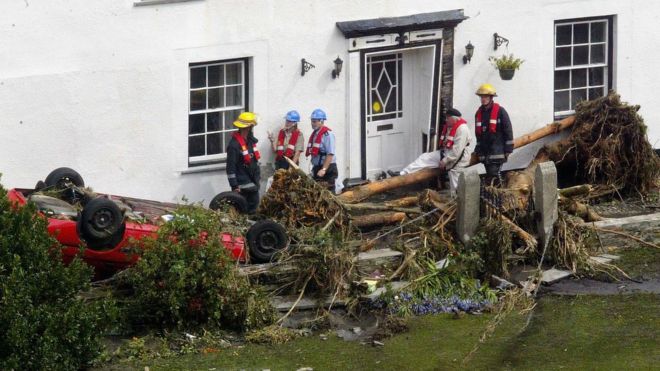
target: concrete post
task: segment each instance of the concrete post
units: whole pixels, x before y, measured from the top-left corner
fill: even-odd
[[[466,169],[460,173],[459,178],[457,192],[457,202],[458,206],[457,221],[456,225],[459,238],[463,243],[467,243],[475,233],[479,224],[480,214],[480,179],[478,173],[475,169]]]
[[[537,228],[540,238],[540,242],[545,246],[551,238],[553,233],[553,227],[558,217],[558,200],[557,177],[557,171],[554,162],[549,161],[539,164],[535,172],[534,187],[534,193],[535,211],[537,222]]]

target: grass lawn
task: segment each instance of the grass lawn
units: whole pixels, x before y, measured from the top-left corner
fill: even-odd
[[[311,367],[318,370],[353,369],[375,370],[488,369],[557,369],[592,370],[652,369],[660,366],[660,295],[639,295],[561,297],[548,295],[540,300],[530,324],[524,331],[520,332],[526,318],[518,315],[510,315],[488,341],[483,344],[467,364],[460,364],[474,346],[492,315],[469,316],[456,320],[447,315],[417,317],[410,320],[410,331],[385,340],[385,347],[375,347],[354,342],[346,342],[332,335],[324,342],[317,336],[297,339],[284,345],[274,346],[250,345],[225,349],[215,353],[145,361],[133,365],[137,370],[149,366],[151,370],[265,369],[280,370],[294,370],[301,367]],[[125,369],[127,365],[121,364],[110,368]]]

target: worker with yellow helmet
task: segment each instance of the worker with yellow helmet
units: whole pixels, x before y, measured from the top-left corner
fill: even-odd
[[[481,163],[483,163],[486,169],[486,184],[496,181],[498,185],[502,183],[500,173],[502,165],[507,161],[508,157],[513,151],[513,135],[511,122],[507,111],[492,99],[497,95],[495,88],[490,84],[487,83],[480,86],[476,92],[480,99],[481,104],[475,115],[475,132],[477,141],[475,152],[478,156]]]
[[[257,125],[257,118],[255,114],[251,112],[242,112],[232,124],[239,130],[232,133],[231,138],[226,148],[227,158],[226,170],[229,183],[232,190],[239,193],[244,196],[248,204],[248,213],[255,213],[259,203],[260,170],[259,165],[260,154],[257,148],[257,144],[258,140],[253,135],[252,128]]]

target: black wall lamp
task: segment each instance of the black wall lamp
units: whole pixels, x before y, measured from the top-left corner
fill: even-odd
[[[463,60],[464,64],[466,64],[470,62],[473,55],[474,50],[474,46],[470,43],[472,42],[470,40],[469,42],[465,47],[466,54],[463,56]]]
[[[316,67],[312,64],[308,62],[303,58],[301,61],[301,76],[304,76],[306,72],[307,72],[311,69]]]
[[[496,33],[493,34],[494,40],[494,50],[497,50],[499,46],[500,46],[505,43],[508,48],[509,41],[508,39],[500,36]]]
[[[338,57],[333,61],[334,65],[334,68],[332,72],[332,76],[334,80],[336,78],[340,75],[342,68],[343,64],[343,60]]]

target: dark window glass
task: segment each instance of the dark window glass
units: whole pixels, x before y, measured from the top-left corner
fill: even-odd
[[[243,110],[230,110],[232,111],[228,111],[224,112],[225,117],[224,118],[225,122],[224,126],[225,130],[234,130],[237,128],[233,126],[233,123],[238,117],[242,111]]]
[[[589,89],[589,98],[587,99],[592,100],[601,97],[604,95],[604,87],[600,87],[602,88],[593,88]]]
[[[573,56],[573,65],[579,65],[588,64],[589,59],[588,58],[589,46],[576,46],[573,51],[574,55]]]
[[[205,122],[205,115],[203,114],[195,114],[193,115],[189,115],[189,134],[193,134],[202,133],[204,132]]]
[[[605,44],[602,44],[598,45],[592,45],[591,48],[591,57],[590,55],[591,61],[589,62],[593,64],[600,63],[604,63],[605,61]]]
[[[216,88],[212,89],[208,89],[208,108],[211,109],[222,107],[223,107],[224,95],[223,97],[224,89],[222,88]]]
[[[579,102],[587,100],[587,89],[576,89],[578,90],[573,90],[571,93],[571,109],[575,109],[575,108]]]
[[[240,86],[235,86],[231,87],[227,87],[226,90],[226,106],[228,107],[242,105],[242,87]]]
[[[561,26],[557,26],[556,29],[556,44],[557,46],[566,45],[570,45],[572,40],[572,25],[563,25]]]
[[[562,111],[566,111],[570,110],[569,100],[570,96],[570,95],[569,91],[562,91],[558,92],[555,92],[554,106],[554,110],[555,112]]]
[[[190,84],[192,89],[197,88],[205,87],[206,85],[206,67],[198,67],[196,68],[191,68],[190,71]]]
[[[578,87],[585,87],[587,84],[587,69],[574,69],[576,70],[572,70],[572,86],[573,88]]]
[[[606,28],[606,22],[595,22],[591,24],[591,40],[590,40],[592,43],[597,42],[604,42],[605,40]]]
[[[574,37],[573,40],[573,44],[588,43],[589,41],[589,24],[587,23],[581,23],[579,24],[574,24],[573,27],[573,33]]]
[[[590,68],[589,71],[589,85],[592,86],[603,85],[604,83],[604,67],[598,67],[594,68]]]
[[[206,136],[207,140],[207,154],[210,155],[222,153],[222,134],[220,133],[213,133],[215,134],[210,134]]]
[[[562,47],[560,48],[556,48],[556,67],[561,67],[570,66],[571,64],[571,47]]]
[[[225,65],[226,70],[225,74],[226,78],[226,85],[233,84],[238,84],[242,83],[242,63],[233,63]]]
[[[205,155],[205,135],[198,135],[189,137],[189,157],[200,156]]]
[[[555,71],[555,83],[554,88],[555,90],[562,89],[566,89],[570,88],[570,70],[561,70],[559,71]]]
[[[222,124],[221,120],[222,117],[220,112],[212,112],[207,114],[207,131],[209,132],[218,131],[222,130]]]
[[[197,90],[195,91],[191,91],[190,94],[190,109],[191,111],[198,110],[202,110],[206,109],[206,90]]]
[[[208,66],[208,86],[219,86],[224,85],[224,67],[221,65],[216,65],[212,66]]]

